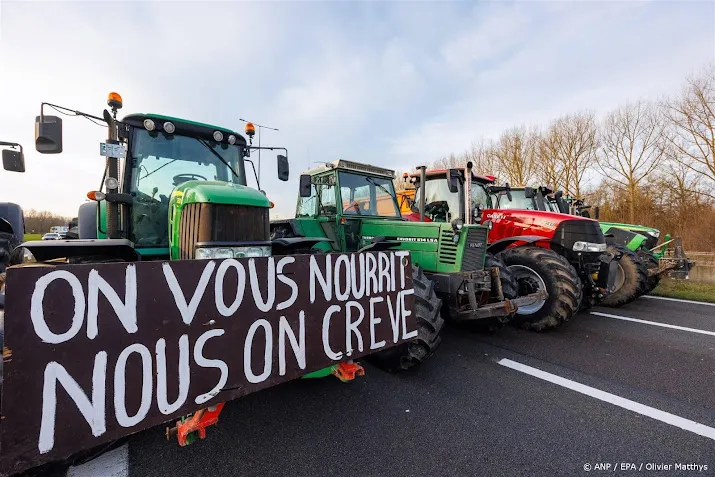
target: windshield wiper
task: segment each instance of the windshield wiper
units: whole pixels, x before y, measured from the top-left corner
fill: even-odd
[[[366,177],[365,179],[372,184],[380,188],[384,191],[389,195],[394,198],[396,197],[396,196],[383,186],[375,182],[373,178],[370,177]]]
[[[161,166],[150,172],[149,173],[145,166],[145,170],[147,170],[147,174],[144,176],[139,178],[139,180],[142,180],[161,169],[178,160],[179,159],[175,159]]]
[[[237,179],[241,179],[229,163],[217,152],[207,143],[202,139],[196,139],[202,144],[213,154],[224,164],[228,167]]]

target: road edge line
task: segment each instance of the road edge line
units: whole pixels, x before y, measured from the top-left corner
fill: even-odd
[[[527,374],[603,401],[668,424],[704,437],[715,440],[715,428],[642,404],[599,389],[576,382],[571,380],[503,357],[498,363],[503,366]]]
[[[600,316],[627,321],[635,322],[655,326],[702,334],[711,336],[715,336],[715,331],[703,330],[664,323],[633,318],[605,313],[591,311],[590,314]]]
[[[715,303],[698,301],[694,300],[681,299],[665,297],[652,295],[644,295],[640,297],[642,298],[655,299],[685,303],[698,305],[715,306]]]

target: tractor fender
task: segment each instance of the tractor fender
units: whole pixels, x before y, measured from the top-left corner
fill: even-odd
[[[629,250],[634,251],[644,245],[647,239],[644,235],[625,229],[615,227],[611,227],[604,235],[607,245],[621,245],[627,247]]]
[[[492,244],[487,247],[487,252],[495,255],[500,252],[504,250],[511,245],[517,242],[524,242],[530,244],[540,241],[550,241],[550,238],[544,236],[528,235],[524,235],[522,236],[515,236],[502,239],[492,243]]]
[[[297,250],[307,250],[312,248],[316,243],[326,242],[332,245],[333,240],[327,238],[315,237],[287,237],[285,238],[280,238],[272,239],[271,242],[273,250],[273,255],[288,255],[295,254]]]

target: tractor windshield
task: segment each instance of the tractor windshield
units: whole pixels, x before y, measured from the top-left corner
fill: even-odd
[[[450,222],[454,219],[461,216],[460,210],[461,200],[460,202],[461,186],[459,192],[455,193],[450,192],[446,177],[440,178],[427,179],[423,187],[419,187],[415,193],[415,204],[419,204],[420,197],[424,189],[425,197],[425,215],[433,221],[440,222]]]
[[[172,135],[162,132],[150,132],[136,127],[130,149],[131,161],[131,173],[129,187],[129,193],[134,196],[131,218],[131,239],[137,246],[152,247],[168,247],[168,220],[169,198],[175,187],[189,180],[218,181],[246,185],[243,155],[240,146],[221,143],[176,134]]]
[[[401,217],[392,180],[382,177],[368,176],[340,171],[338,175],[340,188],[340,195],[342,202],[342,212],[347,215],[351,214],[388,217]]]

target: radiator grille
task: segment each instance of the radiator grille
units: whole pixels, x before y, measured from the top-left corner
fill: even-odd
[[[461,271],[472,271],[483,270],[484,266],[486,250],[488,229],[485,227],[469,227],[467,233],[465,248],[463,255]]]
[[[444,229],[441,231],[438,258],[440,263],[452,265],[456,263],[457,252],[458,246],[452,240],[454,233],[450,230]]]
[[[269,240],[269,212],[268,208],[237,205],[214,204],[208,203],[192,203],[183,207],[181,214],[179,229],[179,259],[193,259],[196,242],[221,241],[233,242],[242,241],[254,241]]]

